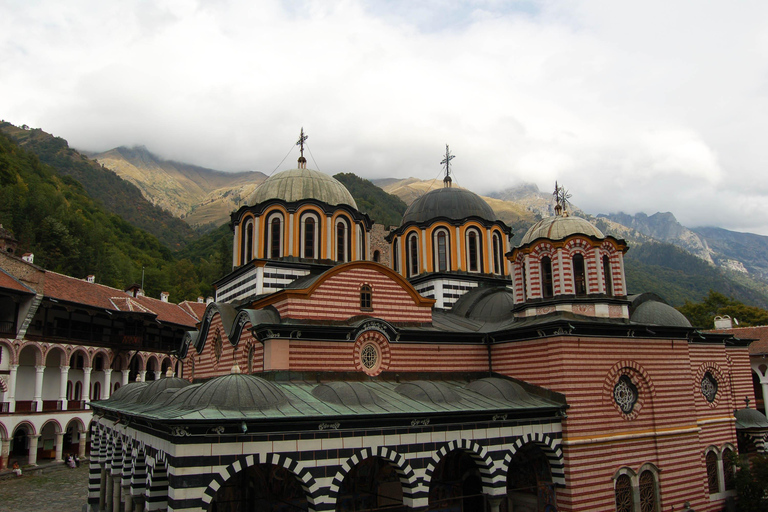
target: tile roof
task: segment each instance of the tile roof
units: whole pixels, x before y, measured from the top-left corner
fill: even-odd
[[[752,327],[741,327],[726,329],[720,329],[708,332],[712,332],[725,334],[727,333],[743,339],[752,339],[756,340],[750,344],[749,349],[750,354],[768,354],[768,326],[756,326]]]
[[[92,283],[79,279],[52,272],[46,272],[44,294],[48,298],[89,306],[112,311],[135,312],[155,315],[159,321],[186,326],[193,329],[197,322],[196,318],[181,307],[175,304],[144,296],[136,297],[122,290],[96,283]]]
[[[179,307],[183,309],[199,321],[202,320],[204,314],[207,307],[207,304],[204,302],[188,301],[184,301],[179,303]]]
[[[0,288],[2,288],[24,293],[30,294],[35,294],[35,291],[18,281],[12,276],[6,273],[4,270],[0,269]]]

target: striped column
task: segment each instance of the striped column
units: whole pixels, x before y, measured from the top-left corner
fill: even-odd
[[[157,510],[164,510],[167,508],[168,492],[168,486],[167,467],[164,460],[156,460],[154,466],[150,472],[147,482],[147,497],[145,509],[150,512]]]
[[[98,454],[101,449],[101,436],[96,426],[93,426],[91,434],[91,457],[89,461],[88,496],[87,501],[89,508],[93,509],[100,506],[100,489],[102,480],[101,475],[101,467],[100,458]]]

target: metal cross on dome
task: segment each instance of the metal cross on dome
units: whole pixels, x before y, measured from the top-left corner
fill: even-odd
[[[302,126],[301,130],[300,137],[296,144],[300,146],[301,156],[302,158],[303,156],[304,146],[304,142],[308,139],[308,135],[305,135]]]
[[[564,212],[567,216],[567,207],[569,203],[569,199],[572,195],[562,186],[558,186],[557,180],[555,184],[555,189],[553,193],[556,203],[555,209],[558,215]]]
[[[446,144],[446,150],[445,157],[440,163],[445,166],[445,176],[444,181],[446,186],[450,186],[450,183],[452,180],[450,176],[450,161],[456,156],[450,154],[449,146],[450,145]]]

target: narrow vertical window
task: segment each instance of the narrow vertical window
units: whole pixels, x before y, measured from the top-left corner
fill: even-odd
[[[498,233],[493,233],[493,243],[494,265],[494,274],[501,274],[502,262],[502,257],[501,240]]]
[[[270,258],[279,258],[281,255],[281,223],[280,218],[274,217],[270,223],[270,237],[271,241],[270,250]]]
[[[93,391],[92,395],[91,400],[97,401],[101,399],[101,386],[99,382],[95,382],[93,385]]]
[[[628,475],[625,474],[618,477],[615,484],[615,490],[616,512],[633,512],[633,502],[631,481]]]
[[[582,296],[586,295],[586,281],[584,259],[583,255],[579,254],[575,254],[572,259],[574,286],[574,291],[577,296]]]
[[[418,250],[418,239],[416,235],[411,235],[408,240],[408,273],[409,277],[417,275],[419,273]]]
[[[727,491],[736,489],[735,480],[735,473],[733,457],[733,451],[729,448],[724,448],[722,455],[724,483],[724,490]]]
[[[541,261],[541,269],[542,291],[542,296],[545,298],[549,298],[553,297],[552,265],[550,257],[544,257]]]
[[[375,250],[373,254],[373,261],[378,263],[379,261],[380,263],[380,252],[379,250]]]
[[[243,264],[253,259],[253,222],[249,221],[246,225],[244,241],[244,259]]]
[[[360,310],[368,310],[372,309],[372,288],[368,285],[363,285],[360,290]]]
[[[315,258],[315,220],[311,217],[306,217],[304,224],[304,258],[312,259]]]
[[[651,471],[646,470],[641,473],[639,481],[640,512],[658,512],[655,477]]]
[[[392,252],[393,250],[392,257],[393,267],[394,271],[399,272],[399,239],[394,239],[392,246]]]
[[[718,465],[718,460],[714,451],[709,451],[706,456],[706,465],[708,486],[709,494],[715,494],[720,492],[719,486]]]
[[[336,225],[336,251],[337,261],[342,262],[349,261],[348,253],[349,249],[349,241],[348,237],[349,235],[347,227],[344,221],[338,221]]]
[[[447,237],[445,231],[440,230],[437,235],[437,245],[438,267],[438,272],[443,272],[447,271]]]
[[[74,400],[82,400],[82,383],[78,381],[75,385],[74,396]]]
[[[612,275],[610,261],[608,256],[603,256],[602,260],[603,264],[603,269],[605,285],[605,294],[609,296],[613,296]]]
[[[525,262],[524,260],[522,263],[521,261],[522,279],[523,300],[527,300],[527,276]]]
[[[468,235],[468,270],[471,272],[479,272],[479,265],[478,258],[479,260],[478,236],[475,231],[470,231]]]

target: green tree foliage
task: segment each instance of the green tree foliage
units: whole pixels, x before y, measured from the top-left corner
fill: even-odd
[[[359,210],[366,213],[377,223],[386,226],[399,226],[407,206],[399,197],[389,194],[368,180],[363,179],[351,173],[340,173],[333,177],[341,182],[349,191],[355,199]]]
[[[118,215],[131,224],[153,234],[167,246],[175,250],[182,248],[196,236],[188,224],[146,200],[136,186],[120,177],[113,172],[69,147],[66,140],[51,135],[39,129],[23,130],[5,122],[0,122],[0,131],[11,137],[19,145],[37,155],[41,162],[51,166],[59,175],[73,178],[82,185],[89,196],[102,203],[106,210]],[[3,180],[3,168],[0,162],[0,184]]]
[[[733,297],[740,301],[761,306],[768,306],[768,295],[765,291],[741,281],[700,259],[673,245],[664,243],[647,243],[631,248],[625,258],[625,272],[628,290],[632,294],[644,292],[655,292],[673,305],[679,306],[688,301],[702,301],[711,289]]]
[[[697,303],[686,301],[684,305],[676,309],[684,314],[695,327],[711,329],[714,325],[714,317],[727,315],[738,320],[740,326],[755,326],[768,324],[768,310],[746,305],[735,299],[726,296],[710,289],[708,296],[701,302]]]
[[[746,458],[741,459],[734,457],[734,465],[737,469],[735,480],[738,499],[737,504],[737,510],[740,512],[765,512],[768,508],[768,456],[762,455],[756,455],[748,459]]]

